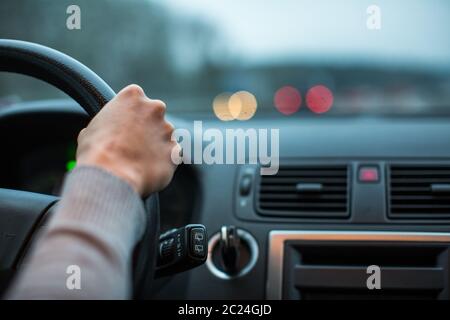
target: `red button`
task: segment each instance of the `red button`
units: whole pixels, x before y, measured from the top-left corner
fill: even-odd
[[[376,167],[361,167],[359,170],[359,181],[362,182],[377,182],[379,181],[379,177],[378,168]]]

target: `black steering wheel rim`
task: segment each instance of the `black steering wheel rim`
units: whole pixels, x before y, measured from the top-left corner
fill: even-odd
[[[104,105],[113,98],[116,94],[107,83],[94,72],[78,61],[65,54],[51,48],[37,44],[18,40],[0,39],[0,71],[10,72],[27,75],[41,80],[53,85],[67,94],[81,105],[91,117],[95,116]]]
[[[94,72],[83,64],[67,55],[53,49],[37,44],[18,40],[0,39],[0,71],[22,74],[44,81],[63,91],[80,104],[92,119],[105,104],[111,100],[116,95],[109,85]],[[149,298],[149,289],[154,273],[156,257],[156,242],[159,231],[159,211],[158,196],[155,194],[145,200],[145,206],[148,214],[147,227],[143,238],[135,249],[133,270],[134,286],[134,298]]]

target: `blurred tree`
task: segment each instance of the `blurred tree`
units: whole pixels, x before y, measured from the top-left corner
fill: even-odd
[[[139,83],[152,95],[167,97],[174,93],[182,94],[200,90],[211,85],[207,78],[209,72],[209,51],[217,37],[209,25],[200,22],[174,16],[162,6],[146,0],[20,0],[1,0],[0,5],[0,37],[30,41],[46,45],[66,53],[90,67],[111,85],[116,91],[130,83]],[[0,74],[0,97],[6,94],[17,93],[23,100],[53,97],[63,95],[47,85],[38,84],[36,80],[24,80],[24,77]],[[70,30],[66,28],[67,6],[77,4],[81,10],[81,30]]]

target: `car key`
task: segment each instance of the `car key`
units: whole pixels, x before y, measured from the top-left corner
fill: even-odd
[[[157,267],[155,273],[155,278],[166,276],[185,271],[201,265],[206,262],[208,251],[208,245],[206,227],[200,224],[190,224],[180,228],[169,230],[160,236],[159,241]]]

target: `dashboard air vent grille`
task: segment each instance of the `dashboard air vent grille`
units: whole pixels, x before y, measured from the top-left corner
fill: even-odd
[[[389,172],[390,182],[389,199],[389,216],[393,218],[410,218],[429,219],[450,218],[450,165],[391,165]]]
[[[348,216],[349,188],[348,165],[318,166],[300,166],[296,165],[288,166],[280,166],[278,173],[274,175],[260,176],[259,192],[257,192],[257,207],[259,214],[269,216],[287,216],[335,218]]]

